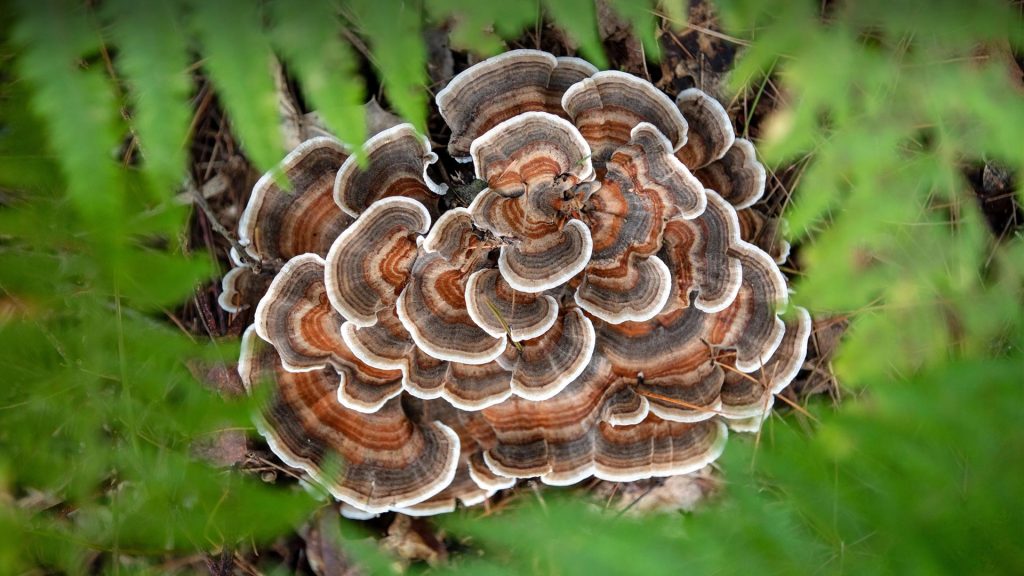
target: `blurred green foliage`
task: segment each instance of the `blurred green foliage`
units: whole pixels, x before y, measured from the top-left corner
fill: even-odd
[[[857,386],[908,373],[954,356],[983,357],[1010,327],[1006,321],[1024,316],[1020,295],[1024,250],[1018,237],[999,244],[991,239],[962,171],[970,163],[994,162],[1024,175],[1024,110],[1020,77],[1014,78],[1008,61],[1012,49],[1024,47],[1024,24],[1019,7],[1003,1],[871,2],[838,3],[823,14],[819,6],[796,2],[724,2],[722,18],[734,34],[754,40],[737,64],[733,78],[735,88],[754,86],[771,68],[789,96],[771,121],[759,150],[771,165],[809,158],[786,214],[794,240],[805,242],[801,258],[805,273],[795,285],[796,301],[814,310],[847,311],[857,318],[835,367],[846,384]]]
[[[725,499],[692,516],[619,517],[582,502],[554,499],[545,508],[520,501],[498,520],[468,510],[443,521],[453,534],[487,550],[480,559],[455,562],[459,572],[652,573],[688,571],[696,573],[1018,573],[1024,571],[1017,535],[1024,533],[1021,492],[1024,359],[1022,344],[1024,242],[1011,234],[998,241],[988,232],[962,171],[967,164],[994,161],[1024,175],[1024,102],[997,53],[1024,48],[1024,21],[1013,3],[951,1],[826,3],[736,0],[718,4],[725,32],[746,45],[732,77],[734,90],[759,91],[769,72],[781,91],[780,109],[766,120],[760,150],[770,165],[796,162],[802,171],[786,213],[802,266],[794,300],[815,310],[847,313],[854,322],[836,365],[846,384],[866,388],[837,412],[813,407],[823,423],[809,435],[791,418],[773,418],[758,443],[733,441],[722,464],[729,482]],[[210,468],[189,456],[192,443],[226,427],[249,427],[247,402],[224,400],[195,380],[188,367],[193,361],[233,362],[235,343],[197,341],[168,322],[164,314],[217,274],[214,255],[190,253],[180,240],[190,211],[172,200],[186,172],[195,70],[209,76],[251,162],[268,170],[282,154],[271,59],[277,55],[331,128],[349,145],[362,141],[365,90],[355,54],[360,51],[375,68],[391,107],[421,128],[426,125],[427,80],[423,26],[451,19],[455,44],[483,55],[496,53],[545,13],[566,29],[589,59],[604,65],[594,3],[571,0],[480,2],[466,0],[317,1],[297,9],[285,2],[120,1],[94,3],[22,0],[0,11],[0,442],[0,572],[158,571],[161,559],[188,551],[229,549],[293,530],[317,504],[302,490],[273,489],[240,475]],[[614,1],[611,6],[635,25],[649,59],[658,55],[655,25],[660,14],[681,22],[682,4]],[[356,542],[352,552],[384,570],[388,564]]]
[[[571,575],[614,574],[1019,574],[1024,568],[1024,551],[1018,541],[1024,527],[1020,498],[1020,480],[1024,475],[1024,461],[1016,457],[1024,448],[1024,434],[1019,426],[1024,398],[1021,382],[1024,358],[959,362],[888,387],[883,394],[849,402],[838,414],[826,415],[813,438],[782,419],[773,419],[760,444],[732,439],[721,465],[727,470],[727,499],[690,516],[666,515],[636,518],[601,509],[602,504],[545,495],[546,506],[520,504],[497,519],[486,521],[466,513],[444,519],[443,524],[485,550],[479,561],[463,560],[453,572],[463,574],[537,573]]]

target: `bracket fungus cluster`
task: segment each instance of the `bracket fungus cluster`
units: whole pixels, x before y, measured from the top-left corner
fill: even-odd
[[[292,190],[268,174],[258,182],[240,223],[239,239],[254,261],[280,263],[257,271],[240,264],[225,279],[222,306],[237,312],[247,290],[260,294],[253,325],[246,331],[239,370],[247,387],[265,400],[258,424],[276,454],[331,492],[352,516],[395,510],[428,515],[479,502],[521,478],[538,477],[547,484],[566,485],[591,476],[618,481],[687,473],[714,461],[723,449],[728,429],[757,430],[777,393],[793,379],[804,359],[811,320],[802,309],[783,318],[788,286],[776,263],[789,249],[774,241],[775,224],[750,208],[763,194],[766,175],[749,142],[737,137],[722,105],[696,88],[685,91],[674,101],[643,80],[621,72],[600,72],[582,60],[522,49],[484,61],[458,75],[436,98],[451,133],[447,153],[472,166],[483,189],[465,206],[427,174],[437,158],[428,141],[406,124],[387,129],[366,141],[363,164],[330,137],[305,141],[280,166]]]

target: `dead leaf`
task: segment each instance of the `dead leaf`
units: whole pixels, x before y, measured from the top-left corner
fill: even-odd
[[[299,532],[306,544],[306,555],[311,569],[319,576],[360,576],[366,573],[345,553],[340,532],[340,516],[336,506],[331,505],[320,509]]]
[[[621,483],[602,481],[595,488],[593,493],[599,501],[607,502],[607,507],[627,514],[636,516],[652,513],[665,513],[694,510],[705,501],[720,490],[723,481],[713,472],[713,467],[709,466],[691,474],[661,478],[654,478],[633,482]]]
[[[389,527],[387,535],[380,541],[380,545],[400,559],[407,562],[418,561],[424,561],[433,566],[437,566],[446,559],[447,553],[443,545],[430,530],[428,525],[422,521],[402,514],[396,514],[395,519]]]

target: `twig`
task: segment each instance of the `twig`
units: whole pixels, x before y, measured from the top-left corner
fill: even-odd
[[[259,273],[262,269],[263,263],[253,258],[247,253],[246,248],[241,245],[219,221],[213,212],[206,199],[190,176],[185,182],[185,186],[188,193],[192,195],[195,205],[198,206],[203,213],[212,229],[218,234],[228,241],[237,254],[239,259],[244,263],[252,268],[254,272]]]
[[[775,397],[781,400],[787,404],[799,413],[805,416],[816,423],[816,424],[820,424],[820,421],[802,406],[791,400],[785,396],[781,394],[776,394]]]
[[[649,495],[653,491],[656,486],[654,483],[651,483],[644,492],[639,495],[626,506],[615,514],[615,518],[618,518],[622,516],[626,513],[633,507],[642,499]]]
[[[723,415],[722,411],[700,406],[680,400],[661,395],[656,393],[643,391],[637,391],[638,394],[644,397],[680,406],[695,411]]]

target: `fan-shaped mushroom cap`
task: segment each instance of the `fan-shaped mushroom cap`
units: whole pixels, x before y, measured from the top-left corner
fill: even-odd
[[[725,426],[713,421],[687,425],[665,423],[654,417],[640,415],[638,424],[627,426],[612,426],[607,419],[616,414],[635,413],[646,404],[613,374],[607,361],[596,355],[582,375],[559,394],[543,402],[532,402],[515,398],[484,410],[482,414],[494,431],[496,444],[484,453],[484,461],[493,472],[506,477],[540,477],[543,482],[556,485],[572,484],[592,475],[609,480],[633,480],[652,476],[683,473],[703,466],[721,453],[726,434]]]
[[[469,365],[433,358],[418,348],[398,317],[395,310],[380,313],[378,322],[374,326],[359,328],[348,322],[342,328],[342,335],[357,355],[371,365],[384,368],[401,370],[403,388],[415,397],[427,399],[442,397],[448,402],[464,410],[477,410],[501,401],[511,395],[510,383],[511,373],[493,361],[477,365]]]
[[[766,172],[764,166],[757,161],[755,149],[750,141],[742,138],[737,138],[723,157],[697,170],[694,174],[706,188],[713,189],[737,209],[747,208],[757,202],[763,195],[766,183]]]
[[[666,223],[660,255],[672,273],[672,289],[665,311],[690,306],[690,293],[696,289],[697,295],[693,305],[706,312],[716,312],[722,310],[733,301],[741,283],[741,265],[739,260],[728,251],[740,241],[740,227],[734,210],[715,192],[707,190],[707,209],[693,220],[673,219]]]
[[[641,257],[634,253],[628,255],[624,265],[610,274],[599,270],[587,273],[575,294],[575,301],[583,309],[604,321],[616,324],[627,321],[643,321],[652,318],[662,310],[667,302],[671,291],[671,274],[665,263],[655,256]]]
[[[508,345],[499,359],[480,364],[470,364],[452,361],[437,365],[428,365],[425,373],[407,359],[403,367],[407,376],[405,381],[406,391],[421,398],[443,398],[454,407],[467,411],[481,410],[505,401],[513,394],[532,400],[543,400],[558,393],[581,373],[590,360],[595,344],[594,330],[589,320],[576,309],[562,315],[561,320],[539,337],[523,341],[516,347]],[[417,349],[414,354],[423,354]]]
[[[409,351],[406,357],[394,360],[395,364],[400,367],[403,375],[403,388],[412,396],[423,399],[443,398],[445,402],[461,410],[470,411],[479,410],[505,400],[512,394],[509,384],[512,374],[501,365],[494,361],[474,365],[437,359],[427,354],[413,345],[410,336]],[[373,332],[377,326],[356,330],[357,335],[364,332]]]
[[[400,372],[376,369],[364,363],[347,348],[339,350],[340,363],[334,367],[341,377],[336,397],[339,403],[349,409],[368,414],[376,412],[389,401],[399,395],[402,390],[402,380]]]
[[[479,270],[470,275],[467,281],[465,297],[467,311],[475,324],[493,337],[508,335],[515,341],[530,339],[541,335],[554,325],[558,314],[558,304],[555,299],[547,295],[517,291],[506,282],[497,269],[489,268]]]
[[[511,373],[497,361],[491,361],[484,364],[474,365],[455,362],[449,362],[447,371],[441,381],[439,396],[458,409],[469,411],[480,410],[508,399],[512,394],[509,384]]]
[[[670,141],[670,150],[674,152],[686,142],[687,124],[679,109],[672,101],[649,82],[626,73],[614,71],[602,71],[569,87],[562,99],[562,106],[591,147],[594,166],[600,170],[616,149],[630,141],[633,128],[641,122],[649,122]]]
[[[657,251],[662,217],[662,205],[652,201],[650,197],[636,193],[632,181],[610,170],[603,184],[588,197],[586,216],[591,228],[594,248],[588,267],[591,272],[597,269],[615,269],[625,264],[625,256],[631,253],[650,255]]]
[[[637,125],[632,129],[629,142],[614,151],[608,165],[610,173],[614,171],[631,183],[636,193],[646,195],[663,206],[661,213],[668,218],[674,217],[693,218],[703,212],[706,205],[704,187],[688,168],[673,155],[670,142],[654,125],[645,122]]]
[[[786,280],[771,257],[756,247],[745,242],[741,242],[732,248],[742,266],[742,281],[741,286],[732,304],[720,313],[722,319],[728,322],[727,327],[722,331],[721,344],[736,348],[735,366],[742,372],[752,372],[765,364],[779,346],[785,330],[784,322],[775,315],[784,309],[788,301]]]
[[[564,205],[564,190],[562,186],[552,184],[531,189],[528,194],[515,197],[507,197],[487,187],[477,195],[469,207],[472,220],[475,225],[499,238],[508,238],[521,241],[542,237],[558,230],[558,225]]]
[[[561,194],[557,186],[540,187],[519,197],[507,198],[490,189],[486,189],[475,198],[469,209],[475,224],[499,237],[507,237],[512,239],[502,244],[498,262],[499,269],[506,282],[516,290],[534,293],[560,286],[582,270],[591,257],[592,245],[590,229],[581,220],[571,219],[562,224],[558,222]]]
[[[343,337],[358,357],[375,367],[402,370],[404,389],[416,397],[428,399],[440,397],[462,410],[479,410],[506,400],[514,393],[527,398],[540,399],[556,394],[581,372],[588,362],[594,347],[594,332],[589,320],[577,313],[569,313],[538,337],[523,340],[517,349],[509,344],[498,359],[478,364],[469,364],[432,358],[416,345],[408,331],[394,313],[381,312],[377,323],[369,327],[357,327],[350,323],[343,324],[341,331]],[[497,341],[504,343],[507,335],[501,332]],[[481,272],[495,274],[493,268]]]
[[[446,260],[453,261],[476,261],[487,252],[476,253],[478,248],[483,248],[482,241],[482,234],[477,232],[474,228],[471,215],[468,209],[457,207],[449,210],[440,217],[425,238],[422,244],[422,249],[429,253],[437,253]]]
[[[600,328],[598,351],[612,362],[613,369],[624,381],[635,383],[636,390],[649,401],[651,411],[661,418],[682,422],[693,422],[711,419],[720,407],[720,390],[723,378],[722,369],[713,362],[713,329],[715,325],[714,317],[694,308],[667,313],[645,322],[626,322],[618,325],[606,324]]]
[[[265,293],[273,279],[273,275],[266,273],[257,273],[249,266],[240,265],[233,268],[226,273],[221,282],[222,291],[218,298],[218,304],[224,311],[235,314],[241,311],[260,299]]]
[[[411,412],[410,416],[417,422],[430,421],[441,421],[449,425],[458,436],[460,443],[460,456],[459,465],[454,479],[446,488],[434,496],[414,506],[398,511],[411,515],[426,515],[454,511],[457,499],[467,506],[473,506],[492,496],[497,490],[509,488],[514,484],[514,480],[496,476],[484,464],[478,441],[490,439],[491,435],[487,424],[475,413],[462,412],[444,400],[420,400],[410,399],[407,405]]]
[[[591,360],[596,342],[595,332],[591,321],[578,309],[569,309],[562,312],[558,322],[540,336],[523,341],[518,348],[510,346],[497,361],[511,371],[511,389],[516,395],[527,400],[540,401],[548,399],[561,391],[581,374]]]
[[[691,88],[678,93],[676,103],[688,124],[686,144],[678,150],[677,157],[692,170],[702,167],[709,163],[722,157],[735,141],[735,133],[727,112],[718,101],[697,88]]]
[[[592,471],[592,429],[601,418],[606,396],[630,404],[629,399],[614,395],[615,378],[607,362],[600,358],[594,358],[583,373],[559,394],[543,402],[535,402],[514,398],[485,410],[481,413],[493,430],[497,444],[484,453],[484,460],[488,468],[498,475],[511,478],[540,476],[547,483],[568,484],[583,478]],[[574,444],[579,446],[584,462],[556,462],[565,459],[564,453]]]
[[[502,246],[498,262],[500,272],[509,285],[518,290],[526,292],[538,292],[559,286],[583,269],[592,251],[592,245],[590,231],[581,221],[573,219],[566,222],[558,234],[548,234],[541,238],[531,239],[515,244]]]
[[[289,465],[303,470],[339,500],[371,513],[414,505],[438,493],[453,480],[459,458],[459,439],[451,428],[439,422],[415,423],[407,417],[398,399],[393,399],[373,414],[364,414],[342,407],[335,399],[339,376],[331,369],[298,373],[285,371],[273,348],[262,344],[251,327],[243,338],[243,350],[238,369],[243,382],[252,393],[269,392],[261,414],[259,429],[276,453]]]
[[[500,123],[473,141],[470,150],[478,179],[484,180],[491,189],[506,197],[520,196],[528,190],[540,186],[548,186],[557,181],[575,183],[593,178],[594,173],[590,158],[590,149],[578,130],[566,120],[545,112],[527,112]]]
[[[479,238],[473,228],[468,209],[456,209],[445,214],[423,242],[411,271],[409,282],[399,296],[397,303],[398,318],[419,349],[429,355],[440,360],[476,365],[487,364],[501,354],[507,344],[504,335],[497,337],[491,336],[474,323],[466,308],[466,285],[469,276],[486,263],[488,250],[478,250]]]
[[[328,302],[324,280],[325,261],[315,254],[304,254],[289,260],[277,275],[257,307],[254,322],[257,334],[266,341],[275,345],[281,357],[282,365],[289,371],[297,372],[321,369],[329,364],[337,364],[337,351],[346,346],[341,338],[340,327],[344,319]]]
[[[411,337],[398,318],[396,310],[392,306],[377,313],[377,321],[372,325],[363,327],[351,322],[345,322],[341,327],[342,338],[358,357],[369,365],[383,369],[399,369],[406,370],[414,345]]]
[[[732,370],[727,370],[721,392],[722,404],[721,412],[724,417],[735,420],[756,418],[758,425],[772,407],[774,395],[779,393],[789,385],[796,376],[804,362],[812,326],[811,317],[805,308],[796,307],[794,317],[785,320],[786,330],[781,343],[771,358],[762,368],[750,374],[745,374]]]
[[[650,414],[650,404],[646,397],[637,393],[634,387],[629,386],[630,382],[620,378],[617,385],[608,397],[602,412],[601,421],[614,426],[631,426],[643,422]]]
[[[260,260],[285,260],[304,253],[326,254],[332,242],[353,220],[333,203],[333,187],[336,174],[348,156],[341,143],[331,138],[321,137],[305,141],[286,156],[276,171],[269,172],[256,183],[239,223],[239,241]],[[292,190],[284,190],[279,183],[279,178],[286,178]]]
[[[609,160],[603,185],[588,198],[589,209],[587,215],[592,226],[595,249],[575,298],[577,303],[591,314],[611,323],[647,320],[659,313],[667,302],[671,289],[671,272],[655,255],[661,245],[665,218],[693,218],[704,212],[707,201],[703,187],[673,155],[666,140],[652,124],[642,123],[633,128],[630,142],[616,150]]]
[[[637,425],[616,427],[604,422],[600,424],[595,447],[595,477],[622,482],[629,482],[654,477],[682,475],[697,471],[718,459],[724,450],[728,436],[726,425],[717,420],[709,420],[693,423],[682,423],[663,420],[652,414]]]
[[[383,370],[364,363],[344,342],[339,328],[344,320],[328,302],[324,280],[324,261],[316,254],[304,254],[291,259],[275,278],[267,293],[257,306],[254,325],[257,335],[277,348],[283,368],[292,372],[302,372],[321,369],[330,364],[342,375],[337,395],[340,402],[347,407],[361,412],[372,413],[401,391],[401,373],[395,370]]]
[[[435,97],[440,113],[453,132],[447,149],[455,159],[467,159],[472,141],[503,121],[528,111],[542,111],[566,117],[561,105],[562,94],[570,86],[597,71],[587,63],[577,58],[556,58],[545,52],[533,50],[514,50],[486,60],[460,73]]]
[[[357,217],[377,200],[389,197],[405,197],[419,200],[432,214],[436,214],[437,196],[446,193],[447,186],[435,183],[427,174],[427,167],[437,161],[437,156],[432,152],[427,138],[418,134],[412,124],[401,124],[383,131],[369,139],[363,147],[366,158],[366,167],[361,166],[355,156],[348,158],[338,171],[333,190],[335,203],[350,217]]]
[[[443,393],[450,362],[435,358],[414,346],[408,361],[403,382],[406,391],[414,396],[427,399],[440,397]]]
[[[421,250],[412,270],[409,282],[399,297],[397,304],[398,316],[418,348],[437,359],[472,364],[484,364],[493,360],[505,350],[505,336],[495,337],[490,335],[475,324],[466,309],[465,289],[467,279],[473,269],[465,270],[460,266],[465,263],[448,261],[439,253],[428,253]]]
[[[418,249],[417,239],[429,229],[431,221],[430,215],[421,203],[405,197],[390,197],[376,202],[365,211],[355,223],[338,236],[327,257],[326,284],[331,303],[351,322],[361,326],[373,325],[379,310],[394,305],[398,293],[406,283]]]
[[[785,327],[776,314],[786,302],[785,284],[777,268],[767,255],[755,247],[741,241],[731,248],[741,265],[743,281],[732,303],[717,313],[709,314],[697,308],[677,308],[645,322],[626,322],[618,325],[606,324],[600,328],[597,351],[611,360],[614,370],[623,378],[637,383],[637,390],[651,401],[651,411],[664,419],[683,422],[711,419],[721,408],[720,394],[724,379],[720,357],[732,357],[732,363],[740,372],[752,372],[762,366],[779,347]]]
[[[741,372],[752,372],[764,365],[779,346],[785,327],[776,314],[786,303],[785,284],[778,269],[766,254],[751,245],[741,242],[732,248],[742,266],[743,282],[732,303],[718,313],[708,314],[696,308],[678,309],[645,322],[629,322],[618,325],[606,324],[600,329],[598,352],[608,357],[623,378],[636,380],[638,391],[649,399],[652,412],[664,419],[686,422],[710,419],[721,410],[721,389],[724,379],[721,359],[731,357],[733,365]]]
[[[511,488],[515,485],[517,479],[498,475],[487,465],[482,451],[477,451],[470,456],[468,472],[474,483],[483,488],[489,490],[501,490]]]
[[[456,501],[460,501],[465,506],[474,506],[488,499],[496,493],[498,489],[483,489],[474,480],[470,474],[468,461],[463,457],[452,481],[445,489],[428,499],[411,506],[396,509],[395,511],[405,515],[417,517],[434,515],[452,512],[456,509]]]
[[[597,73],[598,69],[588,61],[575,57],[556,57],[557,64],[549,80],[547,94],[548,98],[546,110],[559,115],[564,118],[568,119],[568,115],[561,106],[562,97],[566,90],[574,84]]]

